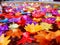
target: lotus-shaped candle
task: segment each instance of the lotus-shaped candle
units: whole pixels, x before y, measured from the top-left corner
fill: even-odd
[[[58,10],[59,15],[60,14],[60,10]]]
[[[56,18],[57,23],[58,22],[60,21],[60,17],[58,15]]]
[[[37,24],[34,25],[33,23],[31,24],[27,24],[27,27],[26,25],[24,29],[28,32],[33,33],[37,32],[41,30],[41,26]]]
[[[27,6],[29,7],[27,7],[28,11],[30,11],[31,12],[35,10],[35,8]]]
[[[60,16],[60,9],[56,12],[58,12],[58,16]]]
[[[22,16],[24,14],[28,14],[22,10],[21,11]]]
[[[40,42],[40,45],[50,45],[50,42],[54,39],[56,38],[55,32],[49,31],[48,33],[45,31],[41,31],[37,33],[38,34],[33,37],[35,38],[37,42]],[[47,43],[46,44],[46,42],[47,42]]]
[[[17,27],[19,27],[19,25],[14,23],[12,24],[8,27],[12,30],[7,31],[6,34],[8,36],[12,36],[12,38],[16,37],[20,38],[20,37],[22,34],[21,30]]]
[[[49,31],[47,30],[52,29],[52,24],[44,23],[46,22],[41,22],[40,25],[42,29],[43,30]]]
[[[55,15],[59,14],[58,13],[58,11],[56,10],[52,10],[52,14]]]
[[[47,10],[45,11],[50,12],[52,11],[52,6],[50,5],[45,5],[45,7]]]
[[[22,15],[20,14],[22,13],[18,12],[14,14],[17,16]]]
[[[50,17],[49,18],[43,19],[42,18],[42,22],[45,22],[50,24],[55,23],[56,18]]]
[[[22,15],[20,19],[17,23],[22,26],[23,26],[27,23],[32,22],[32,20],[29,16],[25,15],[23,15],[23,17]]]
[[[53,17],[52,14],[53,13],[46,13],[45,18],[52,17]]]
[[[57,30],[55,33],[56,38],[56,42],[59,43],[60,43],[60,30]]]
[[[8,30],[8,25],[6,24],[0,23],[0,29],[1,31],[5,31]]]
[[[56,23],[59,29],[60,27],[60,21],[58,22],[56,22]]]
[[[10,37],[14,38],[16,37],[21,38],[22,33],[20,29],[13,29],[6,32],[7,37],[8,36],[12,36]]]
[[[49,45],[50,43],[50,41],[45,38],[47,34],[45,31],[40,31],[42,32],[38,32],[37,35],[36,35],[33,37],[37,40],[35,41],[40,43],[40,45]]]
[[[42,20],[42,18],[33,18],[34,21],[38,22]]]
[[[32,42],[34,39],[30,37],[30,33],[26,32],[24,32],[23,35],[22,39],[17,42],[18,45],[21,44],[25,44],[27,42],[28,43],[32,43]]]
[[[45,14],[45,12],[40,12],[38,9],[36,12],[36,9],[33,13],[32,11],[32,17],[37,18],[43,17]]]
[[[55,33],[55,35],[56,37],[60,36],[60,30],[57,30]]]
[[[9,29],[7,24],[0,23],[0,36],[6,31]]]
[[[7,23],[8,22],[8,18],[4,18],[6,19],[0,20],[0,22]]]
[[[20,20],[17,18],[12,18],[8,20],[10,21],[8,22],[16,22]]]
[[[3,33],[0,37],[0,45],[8,45],[10,41],[10,39],[9,41],[10,36],[4,37],[4,35]]]
[[[12,24],[10,24],[9,28],[11,29],[15,29],[19,27],[19,25],[14,23]]]

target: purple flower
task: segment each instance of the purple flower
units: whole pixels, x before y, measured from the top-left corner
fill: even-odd
[[[48,17],[50,18],[42,19],[42,22],[53,23],[55,23],[56,18]]]
[[[27,21],[33,20],[28,16],[26,15],[23,15],[22,18],[23,19]]]
[[[42,8],[40,9],[42,12],[46,12],[48,10],[46,8]]]
[[[8,25],[0,25],[0,29],[1,31],[5,31],[8,30]]]
[[[32,23],[36,24],[36,22],[32,20],[33,19],[26,15],[23,15],[22,18],[23,19],[27,22],[24,24],[28,25],[26,24],[32,24]]]
[[[0,36],[6,31],[9,29],[7,24],[3,25],[0,25]]]
[[[18,19],[16,18],[13,18],[9,19],[9,22],[15,22],[19,21],[19,17]]]
[[[0,37],[3,33],[3,31],[0,31]]]
[[[37,22],[30,20],[31,21],[26,21],[26,25],[29,24],[33,24],[31,23],[37,24]]]
[[[57,10],[52,10],[52,14],[54,15],[58,15],[58,14]]]

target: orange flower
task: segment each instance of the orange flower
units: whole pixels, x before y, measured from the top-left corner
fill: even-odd
[[[19,29],[13,29],[6,32],[7,37],[8,36],[12,36],[13,38],[16,37],[21,38],[19,37],[23,34],[22,33]]]
[[[50,43],[51,42],[44,37],[48,34],[46,32],[42,31],[38,33],[39,34],[34,36],[34,38],[37,39],[35,40],[41,44],[39,45],[49,45]]]
[[[60,27],[60,21],[56,22],[56,23],[59,29]]]
[[[60,43],[60,36],[57,36],[56,38],[56,42],[59,43]]]
[[[58,22],[60,21],[60,17],[58,15],[56,18],[57,23]]]
[[[55,33],[56,38],[58,36],[60,36],[60,30],[57,30]]]
[[[15,13],[15,16],[20,16],[21,14],[22,13],[19,12]]]
[[[55,32],[50,32],[46,35],[46,39],[50,41],[55,38]]]
[[[42,18],[33,18],[34,21],[38,22],[42,20]]]
[[[57,43],[60,43],[60,30],[59,30],[55,32],[56,40]]]
[[[48,33],[45,31],[39,31],[41,32],[37,32],[39,33],[33,37],[37,40],[36,41],[40,43],[40,45],[49,45],[51,40],[55,38],[55,33],[50,31]]]

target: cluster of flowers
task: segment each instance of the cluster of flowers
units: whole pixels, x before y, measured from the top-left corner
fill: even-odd
[[[35,2],[35,3],[30,2],[30,3],[25,2],[20,4],[14,3],[2,3],[0,7],[1,11],[0,9],[0,45],[27,45],[32,44],[30,45],[35,45],[36,42],[36,45],[60,45],[60,8],[59,10],[60,6],[60,5],[54,4],[50,4],[40,3],[36,2],[38,3]]]

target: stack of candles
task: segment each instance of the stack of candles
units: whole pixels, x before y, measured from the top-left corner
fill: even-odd
[[[36,45],[34,44],[39,45],[60,45],[60,8],[59,10],[60,6],[60,5],[52,4],[39,3],[37,2],[34,3],[30,2],[32,3],[28,2],[30,3],[25,2],[21,4],[13,3],[2,3],[0,7],[0,45]]]

